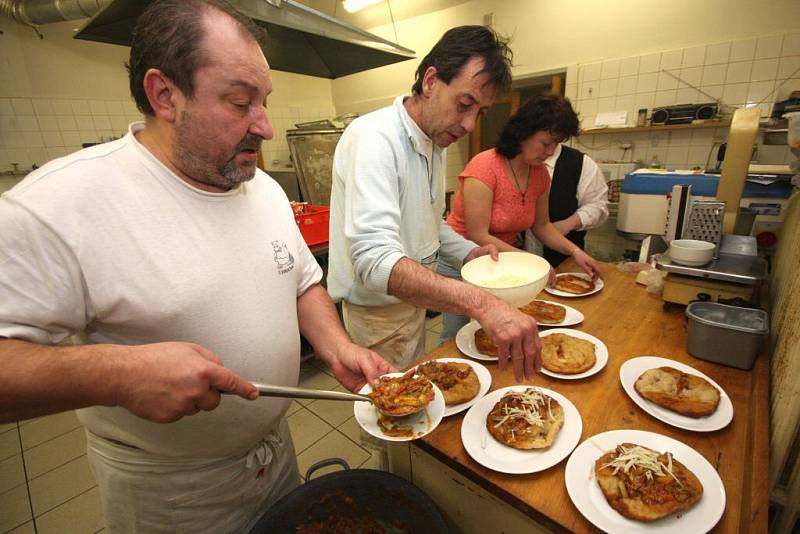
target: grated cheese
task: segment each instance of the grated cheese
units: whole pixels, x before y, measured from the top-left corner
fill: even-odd
[[[673,471],[672,454],[668,452],[666,454],[668,460],[666,465],[658,459],[659,453],[640,446],[635,446],[628,448],[620,445],[617,450],[620,451],[614,459],[602,466],[601,468],[612,467],[614,476],[621,470],[627,475],[632,468],[637,467],[643,469],[648,480],[652,480],[654,475],[660,477],[666,474],[670,475],[676,482],[683,486],[682,482],[677,478]]]
[[[524,418],[527,423],[533,426],[544,427],[546,420],[542,417],[541,408],[547,407],[547,421],[551,421],[555,420],[552,411],[551,402],[551,398],[544,395],[536,388],[529,388],[523,392],[513,392],[509,396],[520,400],[522,408],[511,406],[507,403],[503,405],[503,416],[499,422],[494,425],[494,428],[498,428],[511,418]]]

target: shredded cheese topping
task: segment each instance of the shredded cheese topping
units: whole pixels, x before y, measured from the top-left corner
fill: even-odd
[[[666,453],[667,460],[666,464],[659,460],[660,453],[637,445],[632,447],[627,448],[620,444],[617,448],[617,455],[614,459],[602,466],[602,468],[612,467],[614,476],[621,470],[627,475],[631,469],[638,467],[644,471],[645,475],[648,480],[653,480],[653,476],[662,477],[666,475],[670,476],[683,487],[683,484],[673,472],[672,454],[668,452]]]
[[[546,422],[542,415],[542,408],[547,408],[547,421],[555,421],[551,408],[551,398],[542,394],[537,388],[529,388],[523,392],[514,392],[507,395],[510,397],[519,399],[521,407],[510,406],[508,401],[502,407],[503,413],[503,417],[494,425],[494,429],[500,427],[508,420],[512,418],[524,418],[529,425],[543,427]]]

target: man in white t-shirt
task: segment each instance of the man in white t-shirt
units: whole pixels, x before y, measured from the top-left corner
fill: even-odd
[[[132,125],[126,137],[57,159],[38,169],[0,199],[0,423],[74,409],[87,431],[87,455],[100,489],[108,532],[241,532],[249,529],[272,503],[300,482],[284,414],[291,400],[259,397],[252,381],[293,387],[298,381],[301,332],[344,386],[352,390],[394,369],[377,354],[351,343],[321,282],[321,272],[299,232],[286,197],[276,182],[255,167],[261,142],[273,136],[264,105],[271,90],[270,69],[258,43],[259,30],[221,1],[154,1],[137,22],[128,68],[133,96],[146,121]],[[68,347],[52,346],[74,333],[82,333],[88,344]]]

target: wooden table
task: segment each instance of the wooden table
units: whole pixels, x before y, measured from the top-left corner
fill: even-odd
[[[724,483],[726,494],[726,509],[714,532],[766,532],[768,505],[768,362],[765,353],[759,356],[752,371],[744,371],[693,358],[686,351],[687,325],[683,307],[665,308],[660,297],[647,292],[644,286],[635,284],[635,275],[621,272],[612,264],[603,264],[605,288],[597,294],[580,298],[561,298],[545,293],[539,298],[561,302],[580,310],[585,316],[584,322],[574,327],[601,339],[609,349],[609,363],[599,374],[582,380],[568,381],[537,375],[533,383],[555,390],[569,398],[580,412],[583,422],[582,441],[601,432],[618,429],[637,429],[664,434],[690,445],[716,467]],[[698,433],[675,428],[650,416],[633,403],[620,384],[619,369],[626,360],[643,355],[667,357],[687,364],[705,373],[724,388],[733,403],[735,417],[725,429],[709,433]],[[411,443],[549,529],[591,533],[597,529],[583,517],[569,498],[564,481],[565,460],[545,471],[527,475],[509,475],[490,470],[473,461],[462,445],[460,435],[463,413],[444,420],[434,432]],[[515,384],[510,364],[503,373],[491,362],[487,366],[493,377],[492,390]],[[427,355],[426,359],[459,355],[454,342],[450,341]],[[578,271],[571,259],[557,270],[564,272]]]

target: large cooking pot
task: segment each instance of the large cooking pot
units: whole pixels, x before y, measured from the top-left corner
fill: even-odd
[[[386,532],[438,534],[446,534],[448,529],[439,511],[431,499],[414,485],[398,476],[386,472],[366,469],[351,469],[343,459],[332,458],[315,463],[308,469],[305,483],[276,502],[255,525],[249,534],[295,534],[305,527],[313,531],[315,526],[335,524],[344,525],[347,532],[357,533],[362,519],[367,518],[365,527],[377,525],[385,528]],[[345,470],[324,475],[312,480],[312,474],[320,468],[340,464]],[[375,532],[364,527],[363,532]]]

